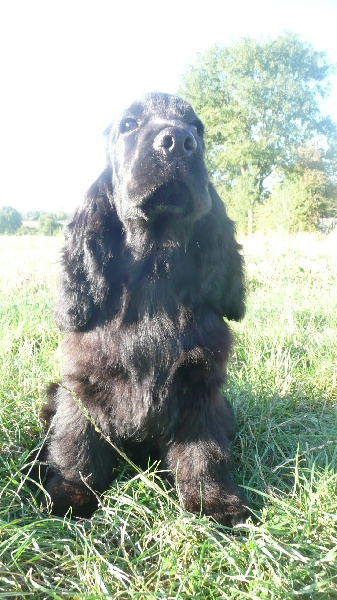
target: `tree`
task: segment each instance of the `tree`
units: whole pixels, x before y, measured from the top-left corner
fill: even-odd
[[[61,227],[57,220],[55,216],[51,214],[42,214],[39,219],[38,224],[38,229],[41,234],[48,236],[54,235],[60,228]]]
[[[320,138],[328,151],[329,143],[337,144],[337,128],[330,118],[321,114],[320,103],[329,93],[329,77],[334,68],[328,61],[325,53],[314,50],[311,44],[304,42],[295,34],[286,33],[274,39],[259,41],[247,37],[230,46],[215,45],[199,56],[195,63],[187,67],[181,79],[180,94],[191,103],[204,122],[208,136],[206,142],[208,165],[215,181],[220,189],[227,197],[227,203],[238,197],[238,189],[244,190],[242,201],[247,219],[257,203],[264,201],[270,193],[268,182],[276,169],[286,169],[296,164],[298,148],[314,138]]]
[[[325,161],[323,161],[321,152],[312,144],[299,148],[297,162],[292,168],[288,168],[286,172],[280,175],[279,180],[276,184],[268,201],[260,205],[256,215],[259,229],[268,230],[272,229],[284,232],[293,233],[301,231],[309,231],[318,228],[321,218],[335,215],[336,207],[336,186],[329,180],[328,171]]]
[[[14,208],[10,206],[5,206],[0,209],[0,234],[12,234],[16,232],[20,228],[22,224],[22,219],[20,213]]]
[[[296,172],[294,172],[277,185],[267,202],[260,205],[256,215],[259,230],[264,231],[275,230],[284,233],[295,233],[305,231],[311,231],[316,229],[319,221],[320,213],[321,196],[317,188],[317,196],[313,191],[312,186],[312,182],[306,180],[306,175]],[[319,188],[319,181],[317,185]]]

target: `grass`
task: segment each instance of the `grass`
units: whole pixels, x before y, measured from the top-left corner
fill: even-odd
[[[233,450],[237,480],[244,485],[259,522],[239,526],[234,534],[207,519],[187,515],[174,491],[167,491],[154,469],[143,475],[124,467],[91,520],[78,522],[51,517],[42,513],[20,469],[41,436],[39,414],[46,384],[58,376],[60,365],[59,343],[60,335],[52,320],[57,257],[61,239],[37,237],[0,237],[1,372],[0,377],[0,598],[144,599],[242,599],[337,598],[337,412],[336,408],[337,324],[337,236],[332,234],[325,239],[307,235],[293,238],[255,238],[245,242],[249,296],[245,321],[233,327],[235,342],[226,393],[236,409],[238,430]]]

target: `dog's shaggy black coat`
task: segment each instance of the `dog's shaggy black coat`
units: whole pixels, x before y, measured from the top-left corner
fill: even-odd
[[[71,506],[73,516],[90,516],[97,506],[96,497],[85,483],[98,493],[108,489],[119,456],[101,435],[99,429],[137,463],[145,466],[149,457],[160,460],[178,486],[187,510],[212,516],[220,523],[232,525],[247,517],[246,500],[232,480],[230,473],[230,445],[234,432],[233,410],[221,393],[230,346],[230,333],[224,318],[238,320],[244,315],[244,288],[240,247],[235,240],[233,224],[227,216],[222,202],[208,178],[204,161],[203,126],[190,105],[174,96],[154,92],[132,104],[108,130],[107,167],[90,189],[66,231],[59,295],[56,308],[56,320],[65,337],[63,345],[64,365],[61,385],[51,385],[43,416],[51,429],[44,452],[49,471],[45,484],[55,514],[64,515]],[[83,410],[83,406],[96,424],[96,429]]]

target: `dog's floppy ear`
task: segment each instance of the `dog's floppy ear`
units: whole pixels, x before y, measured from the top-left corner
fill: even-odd
[[[61,330],[75,330],[84,329],[91,319],[96,306],[101,306],[109,290],[106,273],[120,239],[121,226],[113,206],[112,199],[111,169],[107,167],[100,176],[92,185],[88,191],[81,206],[75,213],[73,219],[65,229],[65,242],[61,256],[61,268],[58,295],[55,312],[55,319]]]
[[[235,239],[235,226],[226,213],[225,207],[220,197],[211,183],[209,183],[209,191],[212,201],[211,211],[201,220],[199,227],[199,240],[198,244],[202,249],[205,273],[205,282],[208,278],[209,297],[216,310],[228,319],[233,320],[239,320],[244,316],[245,308],[244,300],[245,292],[243,259],[240,246]]]

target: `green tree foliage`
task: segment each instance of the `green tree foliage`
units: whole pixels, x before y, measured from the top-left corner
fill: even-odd
[[[269,200],[259,206],[256,214],[258,229],[266,231],[272,229],[282,232],[295,233],[301,231],[311,231],[318,227],[320,216],[335,216],[336,207],[336,187],[330,180],[321,153],[311,145],[298,149],[297,163],[283,175],[275,186]]]
[[[259,206],[256,214],[258,229],[265,231],[272,229],[282,232],[296,233],[300,231],[311,231],[316,229],[322,216],[334,216],[336,208],[336,187],[329,179],[321,154],[310,144],[309,146],[299,148],[297,162],[293,168],[288,170],[285,176],[276,185],[268,201]]]
[[[323,116],[320,109],[320,103],[329,93],[329,77],[334,68],[328,61],[325,53],[314,50],[311,44],[302,41],[297,35],[286,33],[274,39],[260,41],[250,38],[245,38],[230,46],[215,45],[202,54],[198,55],[196,62],[185,70],[181,81],[180,94],[192,104],[204,122],[208,136],[206,142],[208,165],[216,183],[226,200],[230,214],[244,212],[246,220],[256,204],[268,198],[270,191],[269,182],[272,174],[281,169],[284,173],[296,164],[299,149],[316,137],[323,141],[327,152],[329,144],[337,144],[337,128],[330,118]]]
[[[0,209],[0,234],[12,234],[16,232],[20,228],[22,224],[22,220],[21,215],[16,209],[10,206],[5,206]]]
[[[43,235],[50,236],[55,234],[59,230],[61,226],[56,219],[55,215],[51,214],[42,214],[39,219],[38,224],[38,231]]]
[[[261,231],[266,232],[272,229],[281,233],[296,233],[302,231],[309,231],[315,229],[319,217],[318,210],[318,204],[312,196],[312,190],[305,185],[303,176],[297,173],[293,173],[283,181],[275,187],[269,200],[258,207],[256,215],[257,227]]]

